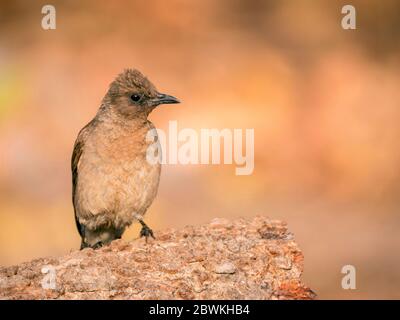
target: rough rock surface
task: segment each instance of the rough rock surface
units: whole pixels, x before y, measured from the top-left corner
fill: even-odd
[[[0,299],[7,299],[313,299],[316,295],[301,282],[303,255],[284,223],[258,216],[252,219],[240,219],[233,221],[222,219],[214,219],[211,223],[201,226],[188,226],[179,230],[168,230],[156,232],[157,240],[151,240],[146,244],[143,238],[130,242],[119,240],[115,241],[110,245],[97,250],[87,249],[76,251],[60,258],[42,258],[10,267],[0,268]]]

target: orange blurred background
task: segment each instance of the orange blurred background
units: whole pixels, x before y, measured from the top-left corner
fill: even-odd
[[[357,30],[343,30],[341,25],[343,1],[182,0],[116,1],[28,1],[0,2],[0,265],[10,265],[42,256],[61,255],[78,248],[80,240],[75,227],[71,197],[70,157],[77,132],[94,116],[111,80],[126,67],[138,68],[162,91],[178,97],[183,104],[160,107],[152,113],[151,119],[159,129],[167,130],[169,120],[177,120],[179,128],[255,128],[255,170],[251,176],[235,176],[234,165],[164,165],[158,196],[146,215],[146,222],[154,229],[205,223],[216,217],[231,218],[261,214],[286,221],[305,255],[304,281],[322,298],[400,298],[400,217],[399,213],[400,169],[400,1],[350,1],[357,11]],[[57,30],[41,29],[41,9],[44,4],[53,4],[57,11]],[[341,268],[349,263],[357,268],[357,290],[341,289]],[[134,225],[123,237],[131,240],[138,236],[139,227]]]

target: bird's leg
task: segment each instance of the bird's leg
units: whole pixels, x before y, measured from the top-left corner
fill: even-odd
[[[89,245],[82,239],[81,243],[80,250],[84,250],[82,249],[89,247]]]
[[[140,232],[140,237],[145,237],[147,244],[148,237],[151,236],[154,240],[155,238],[152,229],[151,229],[147,226],[143,220],[140,219],[138,220],[142,226],[142,228]]]

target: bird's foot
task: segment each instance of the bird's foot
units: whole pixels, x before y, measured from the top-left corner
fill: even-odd
[[[103,247],[104,243],[100,241],[94,244],[95,245],[90,245],[87,243],[83,241],[82,241],[81,245],[80,250],[82,250],[86,248],[93,248],[91,249],[95,250],[99,248]]]
[[[100,241],[98,242],[92,246],[92,250],[93,248],[95,250],[100,248],[103,247],[103,242]]]
[[[142,226],[142,228],[140,232],[140,237],[145,237],[146,242],[147,244],[148,238],[151,236],[154,240],[155,238],[152,229],[147,226],[144,222],[145,221],[139,220]]]

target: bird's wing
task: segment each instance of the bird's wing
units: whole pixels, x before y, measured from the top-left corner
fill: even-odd
[[[78,178],[79,170],[78,166],[80,158],[84,149],[85,141],[85,137],[87,134],[88,128],[92,125],[93,121],[90,121],[86,126],[81,129],[75,142],[71,160],[72,182],[72,200],[74,208],[75,218],[76,225],[79,233],[82,237],[84,233],[83,226],[81,225],[77,216],[77,209],[75,205],[76,190]]]

